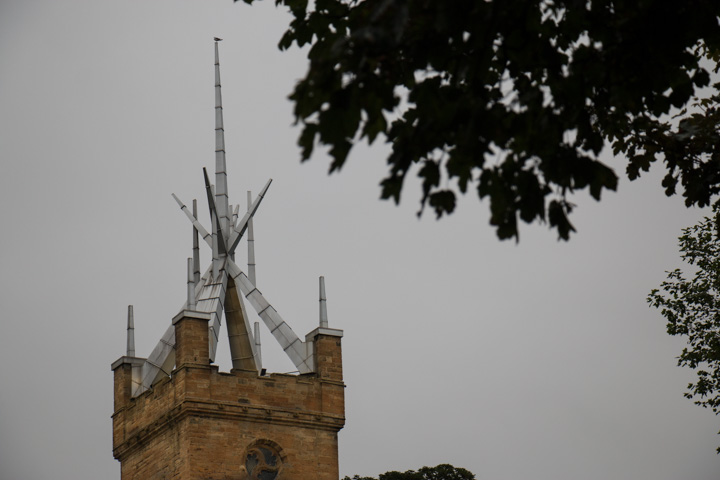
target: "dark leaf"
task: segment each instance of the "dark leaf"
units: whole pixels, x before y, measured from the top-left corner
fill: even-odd
[[[611,144],[613,154],[627,157],[627,177],[635,180],[657,160],[663,160],[666,172],[663,182],[667,194],[682,194],[688,207],[708,205],[720,198],[720,86],[711,84],[709,71],[720,72],[720,2],[586,2],[563,0],[548,2],[479,1],[317,0],[311,9],[307,0],[275,0],[289,9],[293,19],[279,43],[280,49],[307,45],[308,69],[291,96],[297,121],[304,124],[298,143],[304,160],[317,153],[315,142],[329,147],[332,172],[342,167],[357,139],[364,138],[370,143],[383,136],[392,146],[381,196],[399,201],[404,177],[414,164],[432,161],[452,180],[444,190],[461,195],[474,183],[480,198],[489,201],[490,219],[500,238],[517,238],[517,220],[546,222],[565,240],[573,230],[566,195],[585,189],[598,201],[604,191],[617,189],[617,175],[599,159],[604,148]],[[437,214],[451,212],[435,181],[422,166],[418,171],[423,183],[421,205],[435,198]],[[546,207],[549,192],[558,192],[558,197]]]

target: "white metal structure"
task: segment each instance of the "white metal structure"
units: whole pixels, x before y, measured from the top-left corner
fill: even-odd
[[[268,181],[253,202],[249,191],[247,213],[238,219],[239,206],[230,207],[228,192],[218,47],[219,39],[215,38],[215,186],[211,182],[204,168],[204,177],[211,222],[209,231],[198,221],[197,206],[194,200],[192,212],[176,195],[172,195],[193,226],[193,256],[188,259],[187,300],[179,315],[187,311],[198,312],[209,316],[209,341],[210,361],[214,360],[223,314],[226,321],[233,369],[262,371],[258,323],[252,330],[245,306],[245,299],[249,302],[301,374],[313,372],[313,345],[311,341],[302,341],[256,287],[253,227],[252,220],[272,181]],[[135,377],[133,395],[137,395],[150,388],[155,383],[170,374],[175,364],[175,328],[171,324],[148,358],[144,360]],[[248,234],[248,276],[234,261],[235,251],[246,230]],[[201,277],[199,265],[199,236],[211,247],[212,261]],[[320,278],[320,328],[327,329],[327,313],[325,305],[324,278]],[[128,356],[134,356],[134,340],[131,347],[133,313],[131,308],[128,321]]]

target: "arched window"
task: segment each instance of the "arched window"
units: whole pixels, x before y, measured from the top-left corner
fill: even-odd
[[[276,480],[278,477],[282,468],[283,459],[282,450],[276,443],[269,440],[256,440],[246,449],[245,464],[249,480]]]

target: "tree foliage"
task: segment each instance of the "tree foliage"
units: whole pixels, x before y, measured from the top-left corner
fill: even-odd
[[[681,258],[696,270],[692,278],[687,278],[679,268],[671,271],[659,289],[652,290],[647,299],[650,305],[659,309],[667,321],[667,330],[669,334],[687,337],[687,344],[678,358],[678,365],[685,366],[697,371],[697,380],[689,384],[685,396],[690,399],[695,399],[696,404],[711,409],[716,414],[720,414],[720,232],[718,228],[720,220],[720,207],[714,207],[715,218],[707,217],[697,225],[685,229],[679,239]]]
[[[475,476],[469,471],[463,468],[459,468],[448,464],[442,464],[435,467],[423,467],[416,471],[410,470],[404,472],[390,471],[379,475],[379,479],[371,477],[360,477],[356,475],[352,477],[345,477],[343,480],[475,480]]]
[[[399,202],[404,181],[411,171],[421,179],[421,211],[428,205],[439,217],[454,212],[457,194],[475,189],[480,198],[488,197],[492,223],[500,238],[518,238],[518,220],[547,222],[565,240],[574,229],[568,218],[573,206],[569,200],[572,193],[585,189],[598,201],[603,191],[616,189],[618,179],[614,171],[599,160],[605,147],[627,157],[627,174],[632,180],[660,159],[667,169],[663,184],[668,195],[675,194],[679,183],[687,205],[707,206],[720,191],[718,84],[710,85],[710,71],[716,68],[720,43],[720,3],[715,0],[451,0],[275,0],[290,9],[293,19],[278,46],[308,46],[309,70],[291,93],[296,120],[303,126],[298,141],[305,161],[319,143],[328,147],[332,157],[330,172],[341,169],[355,142],[363,138],[372,144],[379,136],[392,145],[386,177],[381,182],[381,197]]]

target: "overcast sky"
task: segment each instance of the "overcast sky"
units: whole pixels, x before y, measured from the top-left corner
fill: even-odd
[[[679,263],[676,240],[681,228],[695,223],[704,212],[685,209],[680,198],[666,199],[659,185],[659,171],[631,184],[622,179],[619,190],[597,203],[580,193],[573,220],[580,233],[565,244],[543,226],[523,226],[520,243],[498,241],[488,224],[487,206],[472,195],[461,200],[457,213],[438,223],[431,214],[417,220],[419,185],[409,182],[400,208],[378,200],[387,146],[358,147],[340,175],[327,176],[328,157],[321,149],[308,164],[300,165],[289,93],[306,68],[302,51],[280,52],[275,47],[290,18],[268,1],[253,6],[225,1],[0,0],[0,273],[0,480],[120,479],[120,470],[111,446],[112,362],[124,354],[126,305],[135,305],[137,355],[147,356],[185,299],[185,260],[191,253],[191,229],[169,194],[174,192],[187,203],[197,197],[205,213],[201,167],[214,167],[213,36],[220,36],[230,201],[244,202],[246,189],[257,191],[270,177],[275,180],[255,220],[259,288],[301,337],[317,325],[317,276],[326,276],[330,326],[343,329],[347,424],[340,434],[340,475],[369,475],[447,463],[471,469],[479,480],[674,479],[711,480],[720,474],[718,419],[681,396],[692,375],[674,365],[684,341],[666,336],[663,319],[646,305],[645,296]],[[266,330],[262,330],[264,360],[271,372],[294,370]],[[229,369],[227,341],[221,337],[219,367]],[[607,160],[622,173],[622,160]]]

